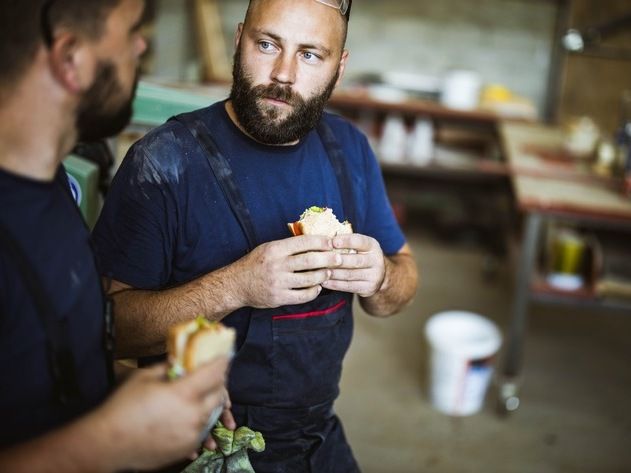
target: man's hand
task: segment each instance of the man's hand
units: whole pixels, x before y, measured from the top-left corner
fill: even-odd
[[[373,238],[356,233],[336,236],[333,240],[333,247],[337,249],[355,249],[356,253],[341,255],[341,264],[330,270],[330,276],[328,280],[322,283],[322,287],[332,290],[354,293],[362,297],[371,297],[381,289],[385,276],[385,258],[379,243]]]
[[[110,293],[114,294],[115,315],[117,323],[117,357],[128,358],[164,353],[166,335],[173,324],[193,319],[201,313],[209,320],[219,321],[227,315],[243,307],[271,308],[308,302],[316,298],[322,289],[321,285],[330,275],[329,269],[342,263],[341,256],[334,252],[330,238],[323,236],[311,236],[303,235],[262,244],[237,261],[178,286],[156,291],[137,289],[119,281],[113,281]]]
[[[332,251],[331,240],[324,236],[302,235],[281,240],[265,243],[259,246],[232,266],[231,271],[235,278],[233,288],[237,293],[240,300],[240,306],[249,306],[259,308],[272,308],[286,305],[304,303],[315,299],[322,289],[322,285],[331,275],[331,269],[342,264],[342,256]]]
[[[200,435],[214,409],[226,401],[224,384],[228,362],[223,358],[200,367],[192,373],[170,382],[166,380],[166,365],[140,370],[132,376],[128,382],[124,383],[104,405],[92,414],[96,418],[100,418],[108,441],[119,445],[112,450],[120,452],[117,461],[126,468],[147,469],[155,468],[187,457],[191,457],[200,445]]]

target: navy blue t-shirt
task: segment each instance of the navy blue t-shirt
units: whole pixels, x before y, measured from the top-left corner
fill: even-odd
[[[87,230],[68,191],[66,173],[61,168],[53,182],[42,182],[16,176],[0,170],[0,221],[22,248],[42,284],[52,306],[50,313],[66,322],[68,337],[75,361],[77,377],[83,400],[77,412],[68,412],[56,401],[44,330],[36,312],[32,295],[28,290],[14,259],[5,248],[0,246],[0,400],[0,447],[27,440],[70,421],[79,414],[94,407],[104,399],[108,392],[107,363],[104,348],[103,297]]]
[[[236,261],[248,252],[248,243],[222,192],[198,143],[180,122],[170,121],[149,133],[131,148],[113,180],[106,202],[94,231],[94,240],[104,274],[137,288],[159,289],[180,284]],[[215,142],[230,164],[236,182],[252,217],[258,244],[291,237],[286,223],[297,220],[305,209],[312,206],[330,207],[340,220],[345,219],[339,186],[333,169],[317,131],[313,130],[297,144],[289,146],[267,146],[250,139],[237,128],[227,115],[224,101],[194,112],[211,130]],[[338,116],[326,113],[324,117],[341,145],[350,169],[358,221],[351,222],[355,232],[374,237],[388,256],[398,252],[406,241],[394,217],[385,192],[381,171],[365,137],[352,125]],[[225,319],[228,325],[238,325],[232,316]]]

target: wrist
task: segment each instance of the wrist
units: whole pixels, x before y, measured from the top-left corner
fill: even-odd
[[[118,422],[118,416],[109,414],[108,412],[99,410],[96,414],[98,424],[96,432],[100,431],[99,438],[103,444],[101,452],[99,452],[103,457],[103,462],[110,465],[111,471],[120,471],[125,469],[129,469],[132,465],[132,460],[129,456],[131,452],[130,449],[131,442],[127,433],[129,426],[126,428]]]
[[[116,429],[113,421],[106,408],[101,407],[79,419],[75,425],[77,432],[77,437],[81,439],[83,445],[90,446],[86,448],[73,450],[82,458],[76,458],[76,462],[84,464],[85,470],[81,467],[78,471],[98,471],[107,472],[124,470],[130,466],[124,457],[124,450],[119,447],[127,444],[124,437],[123,429]]]
[[[383,277],[375,292],[377,294],[386,291],[390,285],[390,276],[389,278],[390,270],[389,272],[390,263],[387,257],[385,255],[383,256],[384,264]]]
[[[205,309],[205,314],[217,314],[226,315],[246,305],[243,287],[244,287],[239,278],[240,272],[236,262],[230,265],[208,274],[206,279],[207,293],[215,295],[205,299],[208,305]]]

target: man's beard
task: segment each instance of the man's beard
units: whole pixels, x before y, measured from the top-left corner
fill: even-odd
[[[83,96],[79,104],[76,124],[80,141],[89,142],[116,135],[127,126],[132,116],[133,109],[132,104],[138,81],[138,73],[136,76],[131,95],[113,110],[109,102],[120,98],[124,94],[122,85],[118,79],[115,66],[110,62],[101,62],[97,67],[96,77],[93,83]]]
[[[292,143],[302,138],[318,124],[322,115],[325,105],[332,93],[339,75],[339,70],[324,89],[308,100],[304,100],[301,95],[293,91],[291,86],[285,86],[275,83],[268,85],[253,86],[251,80],[242,66],[240,48],[234,54],[233,77],[233,83],[230,97],[233,103],[233,107],[240,124],[251,137],[264,144],[277,145]],[[261,103],[263,98],[268,98],[285,101],[294,110],[284,119],[280,119],[280,110],[272,106],[266,106]]]

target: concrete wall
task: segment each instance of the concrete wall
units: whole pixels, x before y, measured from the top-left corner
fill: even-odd
[[[551,45],[556,15],[555,1],[532,0],[355,0],[353,8],[347,46],[351,52],[351,60],[347,70],[347,78],[360,73],[391,70],[438,75],[451,68],[464,67],[478,71],[485,82],[502,83],[514,91],[531,99],[542,110],[546,97]],[[156,75],[182,79],[190,72],[191,55],[188,51],[192,29],[184,7],[188,2],[177,0],[159,0],[158,23],[156,27]],[[230,57],[236,24],[241,21],[247,7],[248,0],[218,0]]]
[[[188,0],[157,0],[157,12],[152,39],[152,75],[171,80],[190,80],[199,76],[199,67],[195,42],[195,38]]]

